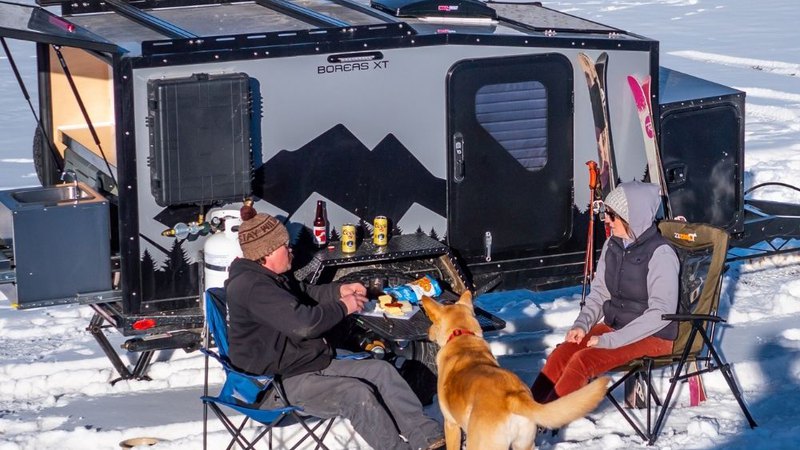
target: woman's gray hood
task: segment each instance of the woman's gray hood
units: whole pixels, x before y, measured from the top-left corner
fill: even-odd
[[[626,220],[633,235],[634,240],[653,225],[661,203],[659,191],[659,187],[655,184],[633,181],[619,184],[607,197],[607,204],[615,211],[619,213],[623,210],[627,209],[628,216]],[[619,204],[620,201],[624,201],[624,207],[619,207],[615,208],[613,203]],[[613,192],[618,190],[622,191],[622,197]],[[624,218],[625,214],[619,214]]]

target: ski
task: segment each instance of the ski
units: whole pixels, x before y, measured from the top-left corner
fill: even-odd
[[[647,76],[641,84],[643,93],[644,93],[646,100],[648,109],[652,118],[653,112],[651,94],[651,77]]]
[[[636,77],[629,75],[627,79],[631,91],[641,124],[649,173],[651,181],[659,185],[662,195],[666,197],[668,193],[663,176],[660,153],[658,148],[652,116],[652,109],[650,105],[649,96],[645,92],[645,88],[649,93],[650,89],[650,75],[645,78],[644,82],[640,82]]]
[[[596,61],[581,51],[578,55],[579,63],[586,79],[593,115],[597,144],[600,174],[600,186],[604,196],[614,188],[618,179],[611,133],[606,88],[606,78],[608,58],[607,53],[603,52]]]
[[[704,384],[700,374],[696,374],[688,379],[688,383],[690,396],[690,406],[697,406],[707,400]],[[696,372],[698,371],[698,366],[696,361],[694,361],[688,365],[688,370]]]

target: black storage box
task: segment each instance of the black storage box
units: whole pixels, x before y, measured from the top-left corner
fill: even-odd
[[[163,206],[190,204],[209,204],[226,201],[237,201],[250,194],[252,169],[250,137],[250,98],[249,77],[242,73],[219,75],[195,74],[189,77],[148,81],[148,102],[150,134],[150,155],[151,189],[157,204]]]
[[[745,92],[662,67],[660,71],[660,98],[659,102],[660,128],[660,147],[671,207],[674,216],[684,216],[689,222],[704,222],[724,228],[730,233],[743,232],[743,201]]]

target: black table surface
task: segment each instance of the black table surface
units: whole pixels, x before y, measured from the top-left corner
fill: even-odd
[[[428,330],[432,323],[421,307],[411,318],[407,319],[392,318],[391,316],[379,317],[354,314],[353,319],[360,327],[372,331],[382,338],[395,341],[404,340],[427,340]],[[499,330],[505,328],[505,321],[478,307],[475,307],[475,313],[481,327],[484,332]],[[436,301],[446,304],[455,302],[457,298],[453,293],[445,291]]]

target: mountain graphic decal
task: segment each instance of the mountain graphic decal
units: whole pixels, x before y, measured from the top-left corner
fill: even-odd
[[[369,220],[376,215],[385,215],[391,220],[398,220],[415,202],[445,217],[446,189],[446,180],[436,178],[394,135],[389,134],[371,151],[342,124],[338,124],[296,151],[281,151],[255,171],[254,194],[292,215],[312,193],[316,192],[359,217]]]

